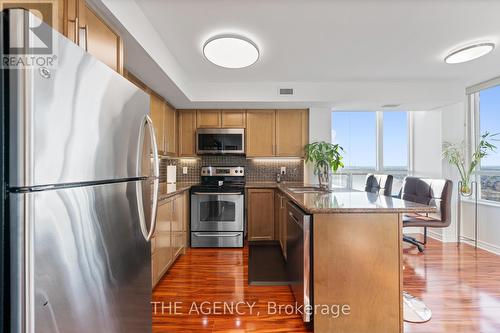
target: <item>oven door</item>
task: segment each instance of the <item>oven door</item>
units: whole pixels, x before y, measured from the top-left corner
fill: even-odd
[[[245,148],[244,136],[244,129],[199,129],[196,136],[197,140],[196,144],[197,150],[197,154],[245,154],[244,146]]]
[[[191,232],[204,231],[243,231],[244,223],[244,194],[206,193],[193,193],[191,197]]]

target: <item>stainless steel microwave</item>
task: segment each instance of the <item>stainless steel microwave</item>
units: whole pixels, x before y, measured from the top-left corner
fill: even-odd
[[[209,154],[238,154],[242,155],[245,154],[245,129],[198,129],[196,136],[196,150],[198,155]]]

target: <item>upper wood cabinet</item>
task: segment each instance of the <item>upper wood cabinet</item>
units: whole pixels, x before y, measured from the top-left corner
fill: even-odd
[[[163,99],[160,96],[153,92],[150,92],[150,116],[154,126],[156,142],[158,147],[158,151],[160,154],[164,154],[166,145],[165,144],[165,127],[164,129],[165,121],[165,112]]]
[[[304,146],[308,141],[308,110],[276,110],[276,151],[275,155],[281,157],[303,157],[304,153]]]
[[[65,35],[64,30],[64,20],[65,10],[68,5],[64,4],[70,0],[28,0],[24,1],[20,0],[0,0],[0,10],[12,8],[24,8],[43,20],[43,21],[54,29]]]
[[[165,155],[172,156],[177,156],[177,113],[175,109],[169,104],[163,100],[164,108],[164,132],[165,130],[164,137],[165,147],[164,151]]]
[[[206,109],[204,110],[198,110],[197,113],[197,124],[198,128],[217,128],[221,127],[221,110],[210,110]]]
[[[246,111],[244,110],[222,110],[221,113],[221,127],[224,128],[245,128],[246,126]]]
[[[248,226],[248,241],[270,240],[274,240],[274,205],[275,201],[273,189],[248,189],[247,192]]]
[[[128,80],[136,85],[136,86],[144,91],[149,93],[149,88],[141,81],[135,76],[131,73],[125,69],[124,70],[124,77],[128,79]]]
[[[81,17],[78,23],[82,26],[79,31],[78,42],[80,46],[85,48],[88,52],[96,57],[114,70],[121,74],[123,73],[123,49],[121,37],[108,26],[92,9],[85,5],[84,20],[83,22]]]
[[[178,138],[178,155],[182,157],[191,157],[196,156],[196,139],[197,117],[196,110],[178,110],[178,129],[179,133]]]
[[[274,156],[276,151],[275,140],[275,110],[247,110],[246,141],[246,155],[250,157],[265,157]]]

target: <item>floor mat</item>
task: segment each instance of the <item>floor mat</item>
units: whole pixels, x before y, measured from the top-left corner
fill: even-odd
[[[288,285],[286,270],[286,263],[281,251],[280,242],[270,241],[268,242],[249,242],[248,271],[248,281],[250,285]]]

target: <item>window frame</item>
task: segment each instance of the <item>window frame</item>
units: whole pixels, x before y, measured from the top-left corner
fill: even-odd
[[[336,112],[357,112],[361,111],[366,112],[374,112],[376,117],[375,125],[376,127],[375,149],[376,161],[374,169],[344,168],[335,173],[335,175],[347,177],[347,183],[346,185],[347,189],[352,189],[354,176],[365,175],[371,173],[377,173],[384,174],[388,172],[394,175],[403,175],[408,176],[413,174],[413,113],[409,111],[396,110],[386,111],[382,110],[372,111],[367,111],[361,110],[357,111],[339,110],[335,110],[331,112],[331,122],[333,127],[333,114]],[[383,118],[383,114],[387,112],[404,112],[407,116],[407,162],[406,169],[396,170],[385,170],[383,158],[384,145],[383,138],[384,133]],[[329,141],[333,142],[333,137],[331,137]],[[330,177],[330,184],[332,181],[332,177]]]
[[[467,163],[470,163],[473,149],[479,141],[480,134],[480,91],[488,89],[496,86],[500,86],[500,77],[498,77],[467,88],[466,91],[467,99],[465,139],[466,145],[466,154]],[[479,203],[491,206],[500,207],[500,201],[491,200],[482,198],[481,180],[481,176],[485,175],[492,176],[500,176],[500,170],[482,169],[481,162],[472,176],[477,185],[477,201]],[[473,202],[475,198],[462,198],[460,199],[467,202]]]

